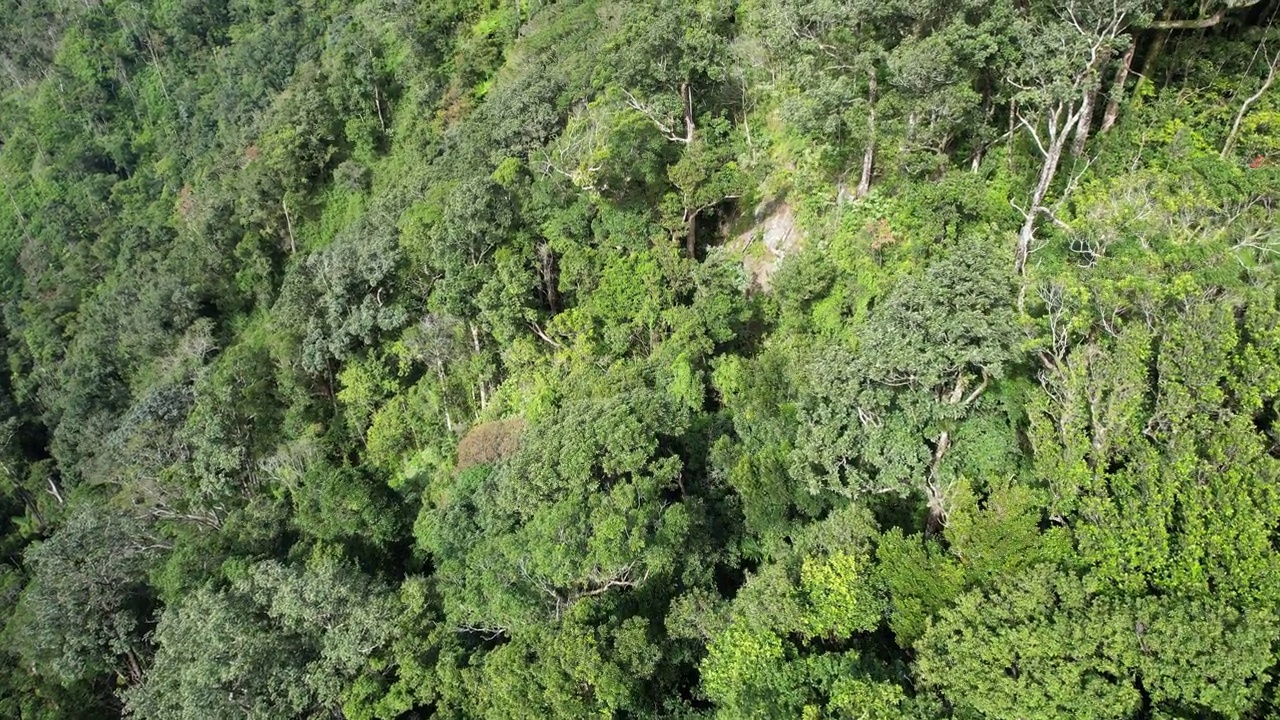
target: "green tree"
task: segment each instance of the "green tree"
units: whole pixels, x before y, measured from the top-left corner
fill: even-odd
[[[137,683],[143,678],[146,646],[143,638],[150,618],[151,598],[146,576],[164,545],[127,516],[105,510],[85,509],[73,515],[52,537],[30,548],[25,557],[33,575],[5,629],[15,641],[27,664],[69,686],[110,672],[119,675],[127,683]]]
[[[915,491],[925,495],[933,524],[945,522],[949,504],[948,489],[957,472],[946,464],[954,440],[992,383],[1000,381],[1016,358],[1017,331],[1011,306],[1012,286],[1005,272],[985,261],[978,244],[969,242],[930,264],[923,274],[901,279],[858,333],[859,344],[855,351],[839,346],[820,348],[808,371],[813,385],[800,404],[797,446],[792,455],[792,473],[815,494],[828,493],[848,497],[887,492],[903,494]]]
[[[656,583],[673,572],[690,521],[682,504],[662,501],[680,482],[681,459],[663,446],[681,430],[679,415],[635,377],[586,373],[560,407],[524,433],[518,453],[495,468],[480,466],[460,472],[452,482],[435,490],[442,494],[418,516],[418,541],[432,553],[449,617],[464,625],[508,631],[533,622],[559,618],[578,602],[610,593],[622,593]]]
[[[245,568],[241,577],[226,591],[204,587],[163,613],[156,631],[157,653],[144,683],[124,693],[129,712],[140,717],[242,717],[246,714],[291,717],[338,709],[351,683],[365,671],[370,654],[387,645],[396,626],[397,596],[337,555],[321,549],[299,568],[267,560]]]

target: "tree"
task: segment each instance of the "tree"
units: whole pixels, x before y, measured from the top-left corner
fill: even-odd
[[[1013,292],[1008,277],[983,259],[976,243],[963,244],[929,266],[923,275],[903,278],[878,307],[859,334],[860,344],[855,352],[839,346],[823,348],[809,369],[812,385],[799,410],[800,429],[792,459],[792,474],[808,484],[810,492],[856,497],[866,494],[922,492],[927,498],[931,525],[944,525],[948,511],[947,485],[953,472],[944,464],[957,432],[992,383],[998,381],[1015,358],[1016,329],[1009,300]]]
[[[732,415],[733,433],[723,435],[712,449],[712,462],[735,492],[747,530],[763,538],[782,537],[798,519],[818,514],[815,500],[800,483],[795,482],[790,471],[789,456],[796,439],[794,369],[788,366],[788,355],[782,350],[771,350],[749,359],[731,355],[717,358],[712,375],[712,385],[722,404]]]
[[[145,683],[125,694],[129,713],[140,718],[232,718],[252,714],[286,716],[299,715],[311,706],[301,664],[306,659],[299,638],[278,632],[257,617],[256,608],[239,597],[204,588],[185,599],[180,607],[167,608],[156,630],[157,653]]]
[[[870,718],[910,717],[914,711],[903,690],[871,656],[861,639],[878,627],[884,608],[870,573],[870,521],[863,511],[848,507],[802,530],[793,549],[751,575],[728,607],[727,623],[711,637],[701,668],[704,692],[716,704],[719,717],[751,717],[806,716],[827,713],[857,712]]]
[[[534,622],[561,618],[577,603],[604,595],[639,589],[675,571],[676,552],[687,531],[688,516],[681,504],[662,501],[680,478],[681,460],[664,448],[666,438],[679,433],[678,415],[634,377],[586,374],[577,378],[578,385],[563,405],[525,431],[517,454],[495,468],[476,465],[438,489],[437,502],[424,507],[417,526],[418,541],[433,554],[448,614],[458,625],[506,633]]]
[[[645,0],[624,5],[622,26],[605,47],[605,56],[613,60],[600,72],[619,87],[627,105],[650,121],[668,140],[686,145],[693,143],[701,92],[712,90],[725,76],[718,59],[725,56],[727,28],[730,17],[727,5],[714,2],[696,5],[658,0]]]
[[[472,679],[478,712],[515,718],[572,717],[623,712],[654,713],[657,698],[650,697],[664,648],[649,637],[654,631],[644,617],[610,618],[581,606],[566,617],[562,625],[555,627],[536,627],[513,637],[512,641],[481,655]]]
[[[645,0],[288,2],[284,0],[0,0],[0,559],[0,716],[207,718],[896,718],[1280,717],[1275,677],[1280,595],[1280,312],[1274,0]]]
[[[1126,718],[1137,713],[1142,701],[1140,691],[1130,683],[1113,647],[1132,641],[1133,629],[1121,619],[1097,610],[1078,579],[1043,566],[1011,582],[1001,593],[988,597],[977,591],[961,598],[954,609],[945,612],[919,643],[918,674],[925,683],[937,688],[959,711],[991,718],[1051,718],[1065,714],[1085,718]]]
[[[309,373],[320,374],[332,360],[344,360],[361,347],[371,344],[382,334],[403,327],[407,317],[404,308],[397,302],[393,282],[399,258],[399,250],[391,227],[375,218],[363,215],[325,249],[312,255],[288,278],[280,301],[283,330],[290,334],[301,334],[302,366]]]
[[[977,592],[966,595],[925,634],[918,659],[920,677],[939,690],[958,710],[993,718],[1050,718],[1066,713],[1083,718],[1132,717],[1146,704],[1157,712],[1208,713],[1240,718],[1260,695],[1273,654],[1267,645],[1250,640],[1273,632],[1276,620],[1270,611],[1243,614],[1217,603],[1188,605],[1169,598],[1148,597],[1131,603],[1104,600],[1091,594],[1079,579],[1043,566],[1007,584],[990,597]],[[1201,663],[1208,656],[1218,657],[1222,663],[1210,668]]]
[[[116,673],[127,685],[141,682],[145,669],[145,644],[143,639],[150,616],[151,601],[145,577],[164,545],[126,516],[107,511],[87,509],[73,515],[52,537],[28,550],[25,557],[33,576],[5,630],[17,640],[25,661],[39,671],[57,678],[69,686],[105,673]]]
[[[878,131],[877,118],[881,57],[886,49],[881,43],[880,31],[887,28],[879,22],[893,11],[881,12],[880,7],[858,2],[783,2],[766,4],[759,18],[762,41],[790,80],[808,91],[787,107],[800,129],[841,139],[848,137],[862,147],[861,167],[856,196],[861,197],[869,193],[876,153]]]
[[[226,591],[205,587],[163,613],[156,631],[157,654],[144,684],[125,692],[128,711],[137,717],[222,718],[257,716],[290,717],[338,709],[351,682],[365,671],[369,656],[390,642],[398,610],[395,596],[336,554],[320,550],[302,567],[289,567],[272,560],[254,564]]]
[[[1019,234],[1014,267],[1020,274],[1024,272],[1036,225],[1041,214],[1054,215],[1043,203],[1055,178],[1067,143],[1074,133],[1081,149],[1091,124],[1099,73],[1122,42],[1122,34],[1128,25],[1148,13],[1146,0],[1127,0],[1123,2],[1104,2],[1100,0],[1070,0],[1055,18],[1022,18],[1017,35],[1022,41],[1022,61],[1016,64],[1008,81],[1020,90],[1015,99],[1018,123],[1027,131],[1043,159],[1028,206],[1022,211],[1025,218]]]
[[[690,259],[696,259],[698,225],[697,220],[701,213],[717,205],[740,195],[738,171],[733,146],[727,137],[730,132],[722,121],[716,122],[688,144],[679,161],[668,168],[668,176],[677,191],[680,214],[680,227],[684,228],[686,253]]]

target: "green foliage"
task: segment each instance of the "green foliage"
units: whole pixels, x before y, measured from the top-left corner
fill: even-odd
[[[839,711],[850,703],[870,702],[865,712],[891,715],[902,710],[903,690],[888,680],[887,668],[859,651],[871,648],[870,633],[879,625],[885,608],[883,599],[871,573],[870,521],[863,512],[847,508],[805,528],[793,551],[751,576],[730,605],[727,625],[711,638],[702,668],[704,690],[726,717],[768,717]]]
[[[547,2],[0,0],[0,556],[0,716],[22,718],[911,718],[1274,718],[1280,591],[1280,340],[1275,3],[1066,0],[558,0]]]
[[[156,630],[158,650],[146,682],[125,695],[132,713],[146,717],[237,717],[243,714],[292,715],[338,706],[349,681],[366,669],[369,655],[388,643],[398,609],[395,595],[331,553],[319,551],[302,567],[289,567],[267,560],[246,568],[228,590],[200,589],[165,615]]]
[[[1242,615],[1218,602],[1185,604],[1152,595],[1128,602],[1107,602],[1087,592],[1080,580],[1042,565],[1009,584],[994,596],[967,594],[922,639],[918,661],[922,679],[936,686],[962,712],[988,717],[1058,717],[1064,713],[1082,717],[1132,717],[1146,701],[1159,711],[1241,717],[1258,699],[1275,659],[1269,644],[1256,639],[1273,635],[1276,617],[1267,611]],[[1211,670],[1199,664],[1212,655],[1221,663]]]
[[[1011,300],[1012,286],[1002,266],[981,262],[980,244],[968,242],[928,266],[923,275],[903,277],[858,330],[856,350],[837,345],[816,348],[807,372],[810,388],[799,404],[796,448],[792,454],[792,472],[815,494],[826,492],[849,497],[870,493],[937,492],[920,486],[922,478],[936,481],[958,423],[969,419],[991,382],[999,382],[1016,356],[1017,330]]]
[[[105,672],[116,672],[137,679],[150,598],[146,583],[146,571],[160,548],[137,524],[117,514],[85,510],[71,517],[51,538],[29,548],[26,559],[33,575],[4,630],[22,654],[24,663],[71,686]]]
[[[679,457],[660,449],[664,441],[684,430],[660,396],[631,377],[581,376],[557,412],[527,430],[515,455],[495,468],[475,465],[434,488],[435,501],[424,507],[417,524],[418,541],[433,554],[447,610],[462,623],[509,629],[545,618],[558,618],[581,600],[642,587],[672,573],[688,528],[688,514],[682,505],[663,502],[664,495],[677,484],[682,469]]]

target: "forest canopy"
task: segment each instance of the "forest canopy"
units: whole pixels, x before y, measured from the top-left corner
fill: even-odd
[[[1280,717],[1280,42],[1277,0],[0,0],[0,716],[18,718],[599,718],[1136,719]]]

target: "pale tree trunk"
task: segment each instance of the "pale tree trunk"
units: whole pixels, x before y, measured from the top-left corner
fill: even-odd
[[[1071,88],[1056,100],[1053,105],[1032,115],[1020,114],[1018,119],[1029,132],[1044,160],[1030,204],[1024,212],[1024,223],[1019,233],[1015,266],[1018,274],[1024,274],[1038,215],[1047,211],[1043,203],[1056,174],[1066,144],[1074,129],[1081,152],[1088,134],[1097,82],[1097,73],[1108,57],[1109,48],[1126,24],[1126,14],[1117,5],[1110,17],[1100,19],[1091,25],[1082,23],[1074,12],[1067,13],[1071,23],[1080,34],[1089,41],[1087,60],[1082,62],[1072,78]],[[1047,133],[1047,144],[1041,137],[1038,128],[1043,119]],[[1067,2],[1069,10],[1074,2]]]
[[[1030,250],[1030,245],[1033,238],[1036,221],[1044,199],[1055,175],[1060,160],[1064,142],[1055,142],[1047,154],[1022,227],[1019,236],[1015,266],[1016,271],[1020,274],[1025,274],[1026,264]]]
[[[370,74],[375,78],[372,83],[373,95],[373,103],[375,107],[379,121],[382,133],[385,134],[387,129],[382,106],[382,100],[379,87],[376,78],[376,70],[375,72],[376,61],[371,49],[368,53],[369,61]],[[519,22],[517,22],[517,27],[519,26]]]
[[[387,130],[382,107],[382,102],[378,85],[375,81],[373,84],[373,103],[375,106],[380,124],[381,131],[385,134]]]
[[[1105,66],[1109,58],[1109,51],[1103,51],[1099,56],[1098,61],[1090,72],[1090,77],[1083,91],[1082,103],[1079,120],[1076,126],[1075,137],[1071,151],[1073,156],[1080,156],[1084,152],[1091,129],[1094,111],[1098,90],[1098,81],[1097,76],[1098,70]]]
[[[687,81],[682,83],[680,89],[684,113],[685,132],[684,143],[689,144],[692,142],[695,130],[695,126],[693,114],[693,104],[691,87]]]
[[[129,670],[129,680],[131,685],[138,685],[143,679],[144,674],[135,653],[131,647],[125,650],[125,657]]]
[[[539,261],[539,271],[550,311],[553,315],[560,312],[560,303],[557,285],[556,259],[553,251],[548,244],[544,243],[538,246],[537,253]]]
[[[64,499],[56,481],[51,476],[47,480],[49,488],[48,493],[53,496],[56,501],[60,506],[64,504]]]
[[[1128,49],[1123,56],[1112,83],[1110,95],[1103,117],[1099,133],[1106,133],[1117,121],[1124,95],[1128,76],[1131,70],[1132,62],[1136,53],[1137,39],[1133,38]]]
[[[943,430],[935,442],[934,450],[928,473],[925,489],[929,513],[928,528],[930,533],[940,531],[946,527],[948,514],[948,487],[943,483],[940,472],[942,462],[952,445],[949,430]],[[961,373],[948,397],[939,399],[946,404],[963,408],[969,406],[983,394],[990,382],[990,375],[984,367],[980,384],[965,397],[965,376]]]
[[[286,223],[287,230],[290,243],[290,254],[296,254],[296,242],[294,234],[293,224],[291,218],[290,212],[287,206],[287,201],[282,198],[281,204]]]
[[[868,97],[869,101],[868,122],[868,136],[862,164],[860,180],[856,192],[856,197],[861,198],[867,195],[870,188],[875,152],[876,123],[877,83],[876,71],[873,64],[868,73]]]
[[[1015,266],[1016,271],[1020,274],[1025,274],[1026,265],[1038,215],[1043,211],[1043,202],[1054,178],[1071,129],[1079,120],[1080,109],[1072,103],[1060,103],[1048,116],[1048,127],[1049,141],[1048,145],[1043,144],[1033,124],[1024,117],[1021,121],[1031,133],[1044,158],[1038,181],[1032,195],[1030,204],[1025,212],[1025,219],[1019,234]]]
[[[1225,17],[1228,10],[1237,11],[1252,7],[1258,4],[1262,0],[1248,0],[1244,2],[1227,3],[1228,7],[1219,9],[1210,16],[1188,19],[1173,20],[1169,19],[1170,11],[1166,11],[1164,19],[1150,23],[1151,28],[1166,30],[1187,29],[1206,29],[1218,25]],[[1202,2],[1202,10],[1206,8]]]
[[[934,454],[931,463],[926,488],[926,495],[928,511],[927,527],[931,534],[939,532],[947,526],[947,506],[946,489],[942,486],[939,474],[940,465],[944,457],[950,448],[949,431],[942,431],[936,441]]]
[[[1093,110],[1096,97],[1096,90],[1088,89],[1084,94],[1080,116],[1075,131],[1075,138],[1071,150],[1072,155],[1077,157],[1083,154],[1091,129]]]
[[[683,81],[678,88],[683,108],[684,135],[677,134],[674,123],[669,124],[668,118],[661,117],[648,105],[642,102],[627,90],[623,90],[628,106],[645,116],[668,140],[688,145],[692,142],[695,130],[692,89],[688,81]]]
[[[1018,124],[1018,118],[1020,117],[1019,108],[1016,98],[1009,100],[1008,115],[1008,125],[1007,136],[1012,143]],[[1007,169],[1011,174],[1015,169],[1015,159],[1017,154],[1013,152],[1006,152]]]
[[[441,391],[441,405],[443,409],[446,422],[446,428],[448,432],[453,433],[453,425],[446,395],[447,386],[442,361],[438,360],[436,362],[437,375]]]
[[[149,34],[145,42],[151,58],[151,64],[157,75],[162,92],[167,102],[172,102],[168,92],[159,60],[152,37]]]
[[[1240,126],[1250,106],[1263,96],[1274,82],[1280,62],[1280,51],[1268,62],[1268,74],[1259,90],[1243,101],[1235,117],[1230,131],[1221,151],[1221,158],[1227,158],[1234,147],[1238,137]]]
[[[994,113],[994,106],[991,95],[991,89],[988,83],[984,82],[983,101],[983,105],[984,127],[989,126]],[[971,173],[977,173],[979,169],[987,147],[988,143],[982,143],[973,154],[971,160]]]

